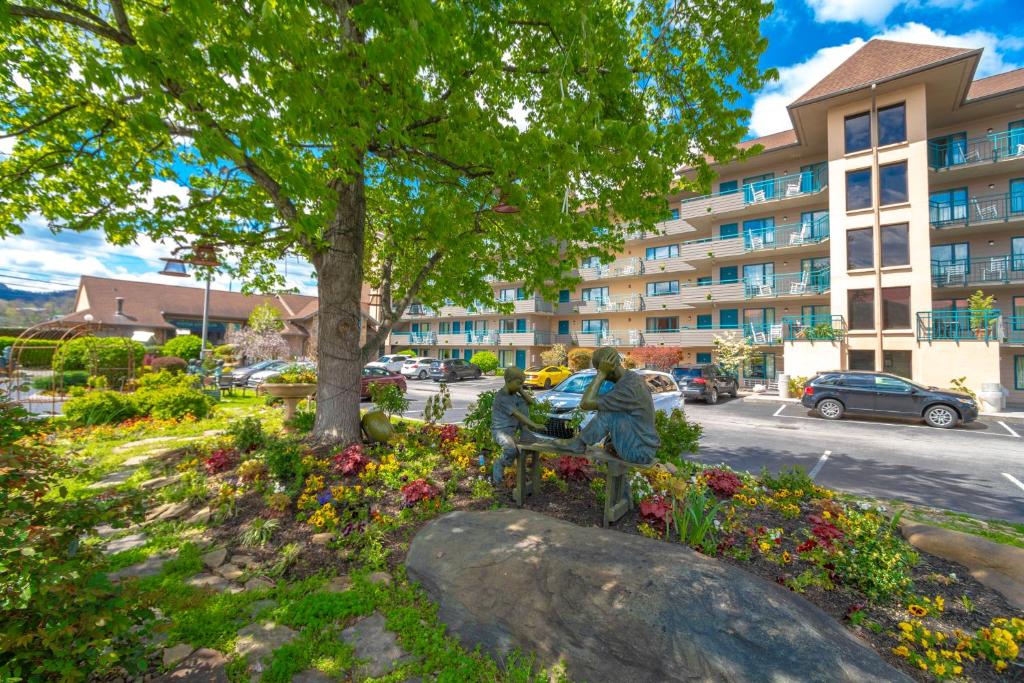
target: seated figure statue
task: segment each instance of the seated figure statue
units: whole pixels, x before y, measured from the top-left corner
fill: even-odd
[[[529,417],[529,405],[534,402],[533,396],[524,390],[525,372],[517,367],[511,366],[504,369],[504,386],[495,393],[492,409],[492,436],[501,453],[495,457],[492,469],[492,480],[495,485],[501,484],[505,467],[510,466],[518,455],[517,440],[521,443],[535,443],[538,439],[529,429],[540,431],[542,427],[532,422]]]
[[[593,381],[584,392],[579,407],[585,411],[596,411],[596,415],[587,423],[575,438],[554,440],[553,446],[574,452],[583,452],[588,447],[608,438],[616,456],[633,463],[648,464],[653,462],[660,442],[655,425],[655,411],[651,393],[641,375],[623,367],[618,353],[613,347],[602,347],[593,353],[592,364],[597,371]],[[605,380],[613,382],[615,387],[603,395],[598,394]]]

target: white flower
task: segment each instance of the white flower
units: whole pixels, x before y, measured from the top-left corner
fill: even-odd
[[[871,509],[871,504],[865,501],[859,501],[857,504],[859,509],[863,511],[866,511]]]

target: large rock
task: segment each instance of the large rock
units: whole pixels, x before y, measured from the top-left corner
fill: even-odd
[[[439,617],[469,650],[479,644],[494,656],[504,657],[516,649],[537,655],[539,665],[549,666],[564,658],[571,680],[643,682],[692,681],[857,681],[910,681],[812,603],[777,585],[683,547],[610,530],[580,527],[529,511],[508,509],[484,512],[453,512],[430,522],[413,540],[407,558],[408,573],[440,604]]]

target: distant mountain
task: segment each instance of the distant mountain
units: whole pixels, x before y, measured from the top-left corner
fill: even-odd
[[[15,289],[0,282],[0,327],[25,327],[70,313],[74,305],[76,290],[65,290],[49,292],[38,292]]]

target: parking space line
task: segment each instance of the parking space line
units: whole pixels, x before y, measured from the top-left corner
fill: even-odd
[[[779,406],[779,407],[773,415],[773,417],[778,417],[783,410],[785,409],[786,405],[787,404],[784,404]]]
[[[819,459],[815,466],[813,467],[808,476],[812,479],[814,479],[820,471],[831,454],[831,450],[826,450]]]
[[[1023,483],[1011,475],[1007,473],[1002,473],[1004,477],[1006,477],[1009,481],[1015,485],[1023,491],[1024,491],[1024,483]]]
[[[880,426],[899,428],[920,429],[935,431],[935,428],[924,425],[901,424],[889,422],[856,420],[849,419],[845,420],[835,421],[832,424],[846,423],[844,424]],[[973,434],[1006,438],[1023,438],[1016,434],[1006,434],[986,431],[968,430],[954,430],[949,433],[966,434]],[[798,419],[811,420],[819,422],[823,422],[822,418],[805,416],[779,415],[775,415],[781,419]]]
[[[1012,436],[1017,438],[1021,438],[1019,434],[1003,421],[997,422],[1006,429]]]

